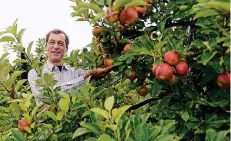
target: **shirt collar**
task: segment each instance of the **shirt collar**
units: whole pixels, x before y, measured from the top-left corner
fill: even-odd
[[[49,71],[53,71],[55,66],[55,65],[48,61],[47,60],[46,67],[47,67]],[[63,65],[63,69],[70,70],[70,66],[65,63]]]

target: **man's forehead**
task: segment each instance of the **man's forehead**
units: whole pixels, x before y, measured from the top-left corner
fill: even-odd
[[[63,33],[57,34],[51,33],[49,37],[49,40],[58,40],[65,41],[65,35]]]

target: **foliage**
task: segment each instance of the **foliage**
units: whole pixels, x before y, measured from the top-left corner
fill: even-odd
[[[225,141],[230,139],[230,116],[230,87],[224,88],[219,87],[217,79],[220,74],[226,72],[230,73],[230,15],[229,1],[209,1],[205,0],[193,1],[172,1],[142,0],[106,0],[102,1],[92,0],[88,2],[77,0],[73,2],[71,17],[76,17],[78,21],[88,21],[93,27],[93,40],[83,50],[73,50],[69,56],[65,56],[65,62],[76,68],[92,69],[98,67],[105,67],[105,59],[109,58],[113,59],[113,70],[107,77],[95,79],[89,78],[81,88],[75,88],[63,93],[53,86],[57,83],[50,74],[41,75],[37,81],[42,88],[41,94],[48,96],[41,101],[50,106],[47,112],[42,111],[45,105],[37,106],[24,75],[32,68],[40,72],[46,59],[45,46],[45,40],[42,38],[37,40],[35,54],[31,53],[33,42],[24,47],[21,42],[25,29],[17,30],[17,21],[0,33],[0,41],[6,43],[6,49],[13,49],[19,57],[10,65],[7,51],[0,59],[0,120],[0,139],[8,141],[41,140],[54,140],[115,141],[176,141],[180,140],[187,141]],[[187,62],[189,68],[186,75],[177,74],[176,65],[170,65],[174,72],[171,78],[167,80],[161,80],[157,75],[153,66],[165,62],[165,52],[175,50],[179,55],[180,61]],[[146,6],[147,10],[143,13],[139,12],[136,21],[130,23],[125,15],[125,23],[123,17],[124,10],[135,7],[136,11]],[[21,132],[17,127],[18,120],[23,118],[30,124],[30,128],[25,128],[26,132]],[[144,87],[148,89],[147,94],[141,96],[139,90]],[[127,44],[131,44],[129,52],[124,48]],[[134,80],[129,76],[135,71]],[[101,27],[97,32],[96,27]]]

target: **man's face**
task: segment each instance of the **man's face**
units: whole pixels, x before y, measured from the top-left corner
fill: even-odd
[[[51,33],[48,40],[47,45],[48,60],[52,63],[61,64],[62,62],[62,60],[67,49],[66,50],[65,35],[61,33],[62,34],[55,34]]]

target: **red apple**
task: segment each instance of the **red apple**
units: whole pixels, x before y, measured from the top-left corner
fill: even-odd
[[[105,48],[103,47],[99,47],[101,48],[101,52],[105,54],[106,52]]]
[[[139,89],[138,94],[141,96],[146,96],[148,92],[148,91],[147,87],[143,87]]]
[[[176,74],[182,76],[189,74],[188,73],[189,67],[187,63],[183,61],[180,62],[175,66]]]
[[[132,44],[126,44],[124,48],[124,52],[130,52]]]
[[[221,88],[230,88],[230,73],[229,72],[225,72],[221,74],[217,77],[217,85]]]
[[[126,77],[130,79],[130,80],[134,80],[136,78],[135,73],[135,71],[132,71],[130,75],[130,76],[126,74]]]
[[[95,36],[101,33],[102,32],[102,28],[100,27],[94,27],[92,30],[92,34]]]
[[[174,51],[167,51],[164,56],[164,61],[170,65],[176,65],[180,60],[180,58],[178,52]]]
[[[156,75],[156,68],[160,65],[158,64],[153,64],[152,71],[153,74]]]
[[[135,7],[136,11],[139,11],[137,12],[143,15],[145,15],[147,11],[147,6],[139,6]]]
[[[109,58],[108,58],[104,60],[104,65],[107,67],[112,66],[112,65],[114,61],[113,59]]]
[[[164,63],[160,64],[156,69],[155,71],[156,73],[156,77],[160,80],[164,80],[162,81],[167,80],[168,80],[172,79],[174,72],[173,67],[172,69],[172,65],[171,67],[170,65],[166,63]]]
[[[23,128],[26,127],[30,128],[30,124],[24,119],[22,119],[18,121],[18,129],[23,132],[27,131]]]
[[[134,9],[136,8],[130,8],[132,7],[128,8],[124,10],[120,13],[119,20],[120,18],[120,23],[123,25],[129,25],[137,21],[138,19],[138,12]]]
[[[119,29],[121,30],[119,31],[124,31],[126,28],[126,26],[120,25]]]

